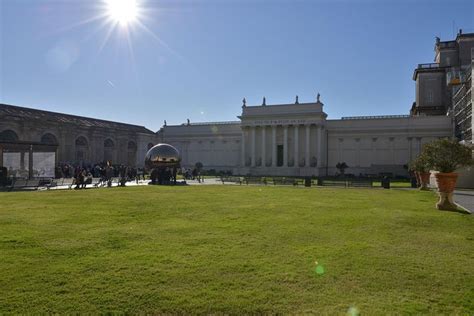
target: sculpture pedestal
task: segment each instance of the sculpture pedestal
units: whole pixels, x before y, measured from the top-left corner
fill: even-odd
[[[439,192],[438,193],[440,198],[436,206],[438,210],[444,210],[453,211],[458,210],[458,205],[454,202],[453,197],[453,193]]]

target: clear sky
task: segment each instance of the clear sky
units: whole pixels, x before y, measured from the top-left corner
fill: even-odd
[[[474,31],[474,0],[446,0],[392,0],[289,1],[279,0],[195,0],[181,1],[139,0],[139,22],[116,26],[108,36],[112,23],[102,0],[0,0],[0,102],[4,103],[143,125],[156,131],[166,118],[168,124],[182,124],[188,117],[192,122],[236,120],[241,110],[241,99],[246,96],[249,105],[261,104],[264,95],[268,104],[293,103],[297,94],[301,103],[314,101],[319,91],[329,118],[360,115],[407,114],[414,99],[413,69],[419,63],[433,62],[435,35],[444,40],[452,39],[460,27],[465,33]]]

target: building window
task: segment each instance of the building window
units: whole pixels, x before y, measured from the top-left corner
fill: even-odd
[[[18,137],[16,133],[14,131],[10,130],[5,130],[0,133],[0,141],[4,141],[13,142],[18,141]]]
[[[77,146],[87,146],[88,144],[88,143],[85,137],[81,136],[76,139],[75,144]]]
[[[136,161],[137,147],[136,143],[132,141],[129,141],[127,147],[128,151],[127,152],[127,162],[128,166],[133,166],[133,168],[136,164]]]
[[[80,136],[75,140],[76,152],[75,151],[76,162],[80,163],[82,165],[83,162],[87,161],[89,157],[89,153],[88,142],[86,138],[82,136]]]
[[[112,163],[114,162],[114,142],[110,139],[106,139],[104,142],[104,161],[106,161]]]
[[[41,143],[54,145],[58,144],[58,142],[56,138],[53,134],[49,133],[45,133],[41,138]]]
[[[429,89],[431,90],[428,90],[427,102],[429,103],[433,103],[433,90]]]

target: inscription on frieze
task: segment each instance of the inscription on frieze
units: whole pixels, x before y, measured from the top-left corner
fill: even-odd
[[[317,120],[296,119],[281,119],[279,120],[260,120],[252,121],[248,122],[248,124],[255,125],[288,125],[303,124],[307,124],[318,123],[321,121]]]

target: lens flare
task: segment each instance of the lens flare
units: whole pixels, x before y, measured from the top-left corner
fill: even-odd
[[[137,0],[106,0],[107,13],[111,19],[115,21],[124,26],[126,26],[131,23],[137,20],[138,14],[138,5]]]

